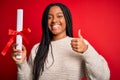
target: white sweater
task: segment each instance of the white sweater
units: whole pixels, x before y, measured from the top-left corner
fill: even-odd
[[[102,56],[98,54],[94,48],[85,40],[86,44],[88,44],[88,48],[83,54],[79,53],[76,52],[72,50],[70,43],[72,38],[68,37],[55,41],[53,41],[51,42],[52,46],[52,53],[53,51],[54,61],[51,52],[51,47],[50,47],[46,63],[45,64],[45,68],[43,73],[39,80],[80,80],[84,77],[86,76],[87,80],[109,80],[110,76],[110,72],[106,61]],[[29,58],[29,61],[24,61],[24,63],[18,65],[18,80],[32,80],[32,72],[33,64],[37,49],[39,44],[36,44],[31,51],[31,54]],[[53,65],[52,63],[53,61]]]

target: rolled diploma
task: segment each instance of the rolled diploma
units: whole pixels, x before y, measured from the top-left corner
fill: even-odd
[[[17,26],[16,27],[17,31],[22,31],[23,29],[23,9],[17,9]],[[22,51],[22,36],[21,35],[17,35],[16,38],[16,44],[18,44],[16,47],[16,49],[18,49]],[[16,58],[22,58],[22,56],[21,55],[17,55]],[[22,54],[22,53],[21,52],[21,54]]]

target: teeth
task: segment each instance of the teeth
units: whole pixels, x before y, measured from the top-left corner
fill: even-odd
[[[59,27],[59,25],[53,25],[53,29],[58,29]]]

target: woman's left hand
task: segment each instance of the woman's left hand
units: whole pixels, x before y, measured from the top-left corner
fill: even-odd
[[[84,40],[80,32],[82,31],[78,30],[78,38],[75,38],[71,40],[71,46],[73,50],[79,53],[84,53],[87,49],[88,48],[87,44],[85,44]]]

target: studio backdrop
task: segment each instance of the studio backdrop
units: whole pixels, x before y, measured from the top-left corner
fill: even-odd
[[[120,57],[120,1],[118,0],[0,0],[0,47],[0,51],[1,53],[3,49],[11,37],[12,36],[8,35],[8,30],[11,29],[16,29],[17,11],[17,9],[23,9],[23,27],[25,28],[29,28],[31,29],[31,33],[27,34],[26,36],[29,42],[29,44],[26,44],[24,41],[23,43],[27,48],[27,56],[29,56],[31,48],[33,47],[33,45],[41,41],[42,30],[41,29],[41,20],[43,12],[46,6],[50,3],[59,2],[65,4],[70,10],[72,14],[73,22],[73,27],[74,37],[78,37],[77,33],[79,28],[80,30],[81,28],[81,33],[84,38],[88,40],[99,53],[107,60],[110,70],[111,76],[110,80],[120,80],[120,74],[119,76],[120,70],[120,61],[119,63]],[[12,61],[11,54],[12,53],[11,46],[8,51],[4,57],[0,52],[0,80],[17,80],[17,66],[13,60]]]

